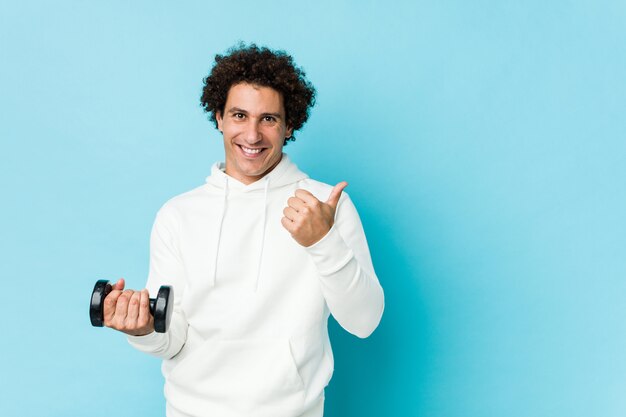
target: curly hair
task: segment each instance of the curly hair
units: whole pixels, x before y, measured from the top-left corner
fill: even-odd
[[[310,110],[315,103],[315,87],[306,79],[304,70],[296,66],[292,57],[282,50],[272,50],[266,47],[259,47],[254,44],[246,46],[243,42],[229,49],[225,55],[216,55],[214,65],[209,75],[203,79],[204,85],[200,101],[205,112],[210,113],[210,118],[217,128],[216,112],[224,113],[228,92],[232,86],[243,82],[272,88],[282,94],[287,125],[295,131],[300,129],[307,121]],[[285,139],[285,146],[289,140],[295,141],[294,135]]]

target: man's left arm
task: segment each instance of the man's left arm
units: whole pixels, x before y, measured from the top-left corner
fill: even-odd
[[[321,202],[308,192],[303,190],[298,190],[295,196],[289,199],[283,220],[283,225],[306,250],[316,266],[320,276],[321,288],[327,304],[334,317],[345,330],[359,337],[364,338],[370,335],[379,324],[384,308],[384,294],[374,270],[362,225],[356,209],[348,195],[341,193],[347,183],[340,183],[332,191],[326,202]]]

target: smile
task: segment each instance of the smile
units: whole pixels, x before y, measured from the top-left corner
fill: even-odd
[[[254,157],[261,153],[266,148],[249,148],[242,145],[238,145],[239,147],[242,151],[244,155],[250,157]]]
[[[262,151],[262,148],[255,149],[249,148],[242,146],[240,147],[247,153],[256,154]]]

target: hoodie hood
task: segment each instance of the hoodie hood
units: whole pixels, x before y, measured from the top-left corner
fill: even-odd
[[[207,184],[222,190],[222,197],[220,215],[217,219],[217,233],[214,253],[210,254],[214,266],[208,279],[208,286],[214,287],[216,282],[218,259],[220,248],[224,218],[228,209],[228,196],[240,193],[263,193],[263,214],[262,218],[259,251],[256,264],[256,277],[254,283],[254,292],[258,289],[261,267],[263,259],[263,251],[265,244],[265,238],[267,222],[268,195],[270,190],[279,188],[293,184],[308,178],[306,174],[299,170],[297,166],[283,153],[281,160],[274,169],[256,182],[246,185],[225,173],[225,162],[215,163],[212,167],[210,176],[206,178]]]
[[[211,169],[211,175],[206,178],[206,183],[219,188],[227,188],[233,191],[245,192],[249,192],[266,189],[269,181],[269,189],[272,189],[295,183],[308,178],[308,175],[299,170],[297,166],[290,160],[287,154],[283,153],[281,160],[275,168],[263,177],[255,182],[247,185],[230,176],[225,173],[225,163],[221,162],[215,163]]]

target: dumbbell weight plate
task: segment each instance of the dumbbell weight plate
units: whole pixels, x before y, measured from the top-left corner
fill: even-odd
[[[173,310],[174,298],[173,288],[170,286],[161,286],[158,292],[156,299],[151,300],[151,309],[154,319],[154,327],[156,332],[165,333],[169,327]]]
[[[90,319],[92,325],[98,327],[102,327],[104,319],[103,315],[104,311],[104,300],[107,295],[111,292],[112,288],[108,280],[98,280],[95,285],[92,294],[90,306]]]

